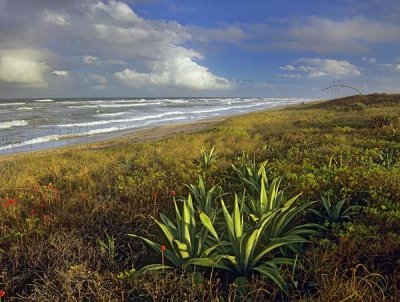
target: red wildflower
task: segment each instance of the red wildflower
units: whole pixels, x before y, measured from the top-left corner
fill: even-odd
[[[176,191],[172,190],[174,191],[170,191],[171,196],[176,196]]]
[[[159,196],[159,192],[158,191],[154,191],[153,193],[152,191],[152,198],[153,200],[157,200],[158,196]]]
[[[8,208],[10,206],[15,204],[16,202],[17,201],[13,199],[9,199],[6,201],[7,202],[3,204],[3,208]]]
[[[165,245],[161,245],[161,251],[164,252],[166,251],[166,246]]]
[[[32,216],[33,215],[37,214],[36,213],[36,212],[33,208],[31,211]]]
[[[8,201],[7,199],[7,204],[10,205],[14,205],[16,202],[16,200],[14,199],[9,199]]]
[[[5,296],[6,294],[6,292],[4,290],[0,290],[0,298]]]

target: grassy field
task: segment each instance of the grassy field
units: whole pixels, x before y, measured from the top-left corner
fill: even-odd
[[[125,137],[121,142],[0,157],[0,289],[6,293],[1,301],[135,301],[159,300],[182,301],[379,301],[400,299],[400,95],[368,95],[239,116],[210,124],[208,129],[195,133],[175,133],[159,140],[138,142]],[[283,264],[276,267],[285,282],[284,289],[270,277],[251,271],[233,274],[223,269],[191,265],[143,273],[135,278],[121,278],[121,273],[150,264],[171,264],[165,252],[152,250],[143,240],[127,235],[133,233],[164,245],[167,251],[174,249],[154,220],[161,213],[174,218],[174,199],[179,208],[186,204],[190,189],[184,184],[197,184],[199,175],[203,176],[207,188],[215,187],[212,201],[219,224],[223,219],[220,200],[222,195],[229,212],[234,211],[235,193],[246,202],[259,200],[257,191],[253,196],[231,164],[243,171],[252,165],[258,170],[265,160],[266,184],[281,176],[281,193],[284,200],[302,193],[296,201],[296,206],[307,205],[289,224],[294,226],[309,223],[323,225],[303,238],[308,242],[291,244],[289,249],[277,249],[268,254],[268,262],[282,255],[295,260],[295,265]],[[244,225],[250,233],[253,225],[249,216],[244,216]],[[214,145],[218,155],[215,160],[206,157]],[[219,225],[219,234],[224,237],[229,227]]]

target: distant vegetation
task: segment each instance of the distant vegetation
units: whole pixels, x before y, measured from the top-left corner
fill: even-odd
[[[324,102],[238,116],[214,124],[210,129],[194,134],[178,134],[153,142],[126,142],[107,146],[68,148],[0,158],[0,295],[0,299],[30,301],[124,301],[142,300],[205,301],[257,301],[280,300],[307,301],[372,301],[395,300],[400,298],[400,95],[373,94],[361,97],[355,96]]]

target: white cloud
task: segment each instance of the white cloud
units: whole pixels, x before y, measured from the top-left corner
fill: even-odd
[[[56,76],[63,77],[67,77],[69,76],[69,72],[65,70],[55,70],[51,72],[53,73],[52,74]]]
[[[158,91],[172,91],[171,88],[204,89],[225,89],[231,87],[231,83],[226,79],[217,75],[201,62],[202,54],[188,47],[186,43],[194,39],[188,28],[175,21],[166,21],[146,18],[138,15],[130,6],[122,1],[90,0],[74,1],[76,2],[42,0],[31,10],[23,10],[20,22],[13,18],[7,18],[7,27],[0,27],[0,39],[7,41],[7,47],[16,50],[26,48],[39,48],[50,54],[45,63],[41,57],[13,59],[15,63],[30,62],[33,67],[21,76],[13,76],[8,72],[10,63],[6,57],[3,69],[7,68],[7,74],[3,71],[1,81],[37,85],[44,85],[46,81],[46,72],[50,69],[49,76],[66,77],[71,74],[88,79],[89,83],[99,86],[107,85],[108,90],[116,89],[110,84],[118,84],[118,81],[108,82],[104,76],[100,78],[101,74],[115,74],[114,78],[131,85],[129,78],[134,78],[137,86],[145,91],[150,84],[158,87]],[[241,38],[242,31],[234,26],[212,31],[212,35],[221,37],[225,35],[231,39]],[[21,6],[15,1],[6,2],[7,15],[12,16],[20,9],[30,7],[26,0]],[[60,81],[58,85],[78,85],[72,81]],[[63,66],[62,70],[58,70],[55,66]],[[87,75],[97,73],[97,77]],[[0,50],[5,47],[2,42]],[[29,22],[25,20],[35,20],[35,22]],[[164,85],[167,90],[162,90]]]
[[[300,71],[304,73],[310,78],[331,77],[340,78],[344,78],[357,76],[361,76],[361,70],[356,66],[345,60],[324,59],[318,58],[301,58],[293,63],[297,66],[287,65],[293,67],[293,69],[284,67],[284,70],[294,71],[295,70]],[[285,74],[280,76],[295,78],[298,78],[302,75],[298,74]]]
[[[296,69],[294,66],[290,65],[285,65],[287,66],[283,66],[279,67],[279,69],[289,71],[295,71]]]
[[[85,55],[84,57],[83,55],[83,62],[86,64],[92,64],[98,60],[98,58],[94,56],[89,55]]]
[[[281,74],[278,76],[282,77],[294,79],[302,78],[302,75],[300,74]]]
[[[44,19],[48,22],[55,24],[59,26],[66,26],[70,25],[69,21],[68,21],[66,16],[52,12],[50,12],[46,10],[44,14]]]
[[[102,2],[97,2],[96,4],[92,5],[91,10],[94,12],[98,12],[98,11],[106,13],[106,14],[111,16],[115,19],[121,21],[142,21],[142,19],[138,17],[130,7],[126,4],[122,2],[113,1],[109,1],[107,4]]]
[[[180,87],[194,89],[226,89],[231,87],[230,83],[227,79],[213,75],[209,72],[207,68],[198,64],[188,57],[179,57],[154,64],[151,72],[145,73],[138,72],[135,70],[127,69],[115,73],[115,77],[128,85],[133,86],[149,85],[160,86],[165,86]]]
[[[46,86],[45,74],[49,67],[42,61],[40,53],[34,50],[25,50],[16,50],[0,52],[0,81],[28,86]]]
[[[362,57],[362,62],[371,64],[375,64],[377,62],[376,58],[372,57]]]

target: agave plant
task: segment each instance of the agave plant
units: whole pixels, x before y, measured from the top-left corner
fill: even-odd
[[[261,184],[263,179],[267,184],[268,182],[266,174],[266,170],[267,160],[257,165],[254,159],[250,160],[246,154],[244,153],[241,158],[242,164],[238,167],[232,164],[232,168],[237,175],[237,179],[242,185],[244,190],[249,193],[255,196],[259,195],[261,191]]]
[[[207,172],[211,167],[218,157],[218,153],[215,150],[215,146],[213,146],[210,151],[207,151],[205,147],[202,147],[200,150],[201,156],[200,160],[197,161],[200,165],[204,172]]]
[[[251,165],[246,165],[245,168],[246,173],[242,173],[242,171],[234,167],[234,168],[244,185],[250,185],[257,192],[257,196],[247,196],[244,199],[244,209],[253,222],[257,223],[274,211],[280,211],[274,216],[272,226],[266,233],[267,238],[278,238],[282,236],[299,236],[302,238],[310,234],[315,233],[319,225],[315,224],[307,224],[291,227],[292,220],[313,203],[305,203],[299,206],[294,205],[301,193],[289,199],[285,200],[284,191],[281,187],[281,177],[278,177],[269,182],[266,175],[266,161],[261,163],[257,173],[254,174],[256,166],[254,160]]]
[[[379,155],[379,164],[384,167],[388,169],[392,169],[395,164],[396,164],[398,155],[395,151],[391,149],[386,148],[382,150]]]
[[[260,190],[259,194],[257,198],[249,197],[248,196],[246,204],[248,213],[255,222],[261,219],[265,215],[269,214],[269,213],[274,210],[282,208],[283,194],[283,190],[280,190],[280,184],[281,180],[280,178],[276,178],[272,180],[271,184],[268,185],[268,182],[263,178],[260,181]],[[289,201],[295,200],[299,196],[296,196]],[[265,188],[267,184],[269,188]]]
[[[348,199],[343,199],[334,204],[331,203],[330,195],[321,196],[320,202],[324,210],[320,211],[313,209],[309,210],[323,220],[328,222],[335,223],[339,223],[345,220],[350,220],[350,216],[354,210],[358,208],[358,206],[351,206],[345,207],[345,204]]]
[[[130,236],[141,239],[149,246],[157,252],[159,252],[169,260],[173,267],[180,267],[186,264],[189,259],[207,256],[212,249],[209,249],[206,244],[208,232],[207,228],[201,225],[197,225],[195,217],[195,212],[190,194],[189,197],[183,202],[182,211],[180,211],[176,202],[174,199],[175,211],[175,222],[169,219],[168,217],[161,213],[160,216],[161,221],[155,219],[155,221],[163,233],[168,244],[168,248],[162,248],[163,245],[143,237],[133,234],[127,234]],[[138,271],[132,271],[131,276],[137,276],[142,273],[151,270],[162,269],[172,267],[162,264],[154,264],[144,267]]]
[[[216,199],[220,196],[227,194],[218,195],[216,194],[217,186],[213,186],[209,189],[207,188],[203,179],[200,175],[199,177],[197,186],[192,184],[187,185],[193,198],[194,204],[196,209],[201,212],[204,212],[211,217],[214,217],[216,213],[215,211],[215,207]]]
[[[261,190],[259,198],[250,198],[246,199],[245,210],[251,219],[256,223],[263,220],[263,218],[274,212],[277,212],[272,219],[271,227],[265,232],[266,237],[271,238],[277,238],[291,236],[297,236],[301,239],[308,235],[315,233],[319,225],[311,223],[299,225],[294,227],[290,225],[297,216],[313,203],[311,202],[305,203],[299,206],[294,205],[301,193],[287,200],[284,199],[283,190],[280,189],[280,178],[274,178],[268,188],[267,190],[265,187],[265,183],[261,182]]]
[[[199,258],[194,258],[188,261],[188,263],[206,267],[218,268],[228,271],[237,276],[247,276],[253,273],[258,273],[270,279],[279,286],[282,290],[286,290],[285,282],[280,272],[279,265],[285,264],[292,265],[294,260],[288,258],[276,257],[280,247],[291,244],[299,243],[305,241],[299,238],[286,237],[278,238],[272,241],[265,241],[264,233],[272,226],[273,219],[278,211],[271,212],[262,219],[257,227],[253,227],[249,224],[245,222],[246,215],[244,209],[239,204],[238,197],[235,196],[233,211],[230,215],[223,200],[221,200],[222,210],[225,222],[226,234],[215,228],[213,221],[204,213],[200,213],[200,220],[215,240],[216,244],[210,247],[211,252],[210,256]]]

